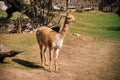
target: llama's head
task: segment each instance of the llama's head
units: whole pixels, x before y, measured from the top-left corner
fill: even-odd
[[[71,13],[67,12],[66,20],[68,23],[73,22],[75,22],[75,18],[74,17]]]

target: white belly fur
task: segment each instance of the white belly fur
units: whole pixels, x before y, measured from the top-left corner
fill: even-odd
[[[63,39],[60,38],[60,34],[57,34],[56,37],[55,42],[53,42],[55,48],[61,48],[63,44]]]

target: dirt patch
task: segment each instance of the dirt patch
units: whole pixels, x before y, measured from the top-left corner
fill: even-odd
[[[107,39],[97,38],[99,37],[93,37],[82,35],[79,37],[74,37],[70,35],[69,35],[70,37],[65,40],[63,47],[60,52],[59,61],[59,72],[57,73],[53,72],[51,73],[46,70],[48,70],[48,66],[45,67],[45,69],[41,68],[40,65],[39,49],[37,44],[31,46],[28,51],[24,55],[23,53],[17,56],[10,60],[10,63],[6,64],[0,64],[0,80],[119,80],[120,78],[119,73],[120,75],[120,64],[119,66],[120,58],[120,53],[119,55],[120,49],[120,44],[116,41],[111,41]],[[34,48],[35,50],[35,51],[33,50]]]

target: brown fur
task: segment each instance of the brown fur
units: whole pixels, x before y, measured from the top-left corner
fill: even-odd
[[[52,71],[53,57],[54,54],[55,56],[55,70],[58,71],[58,66],[57,62],[59,51],[59,50],[62,46],[63,42],[63,40],[66,34],[67,34],[68,28],[69,23],[74,21],[75,20],[73,16],[69,13],[67,13],[67,15],[65,19],[64,25],[63,26],[59,32],[57,32],[53,30],[52,29],[45,26],[39,28],[36,33],[36,37],[40,48],[40,53],[42,66],[44,67],[44,60],[46,64],[47,63],[46,56],[46,49],[49,48],[49,51],[50,55],[49,53],[50,57],[50,65],[49,70]],[[52,52],[55,51],[55,53]]]

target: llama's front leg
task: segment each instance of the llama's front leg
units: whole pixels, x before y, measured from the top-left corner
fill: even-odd
[[[59,49],[55,49],[55,72],[58,72],[58,59],[59,53]]]
[[[52,69],[53,59],[53,49],[49,49],[50,57],[49,56],[50,60],[49,70],[51,73]]]

